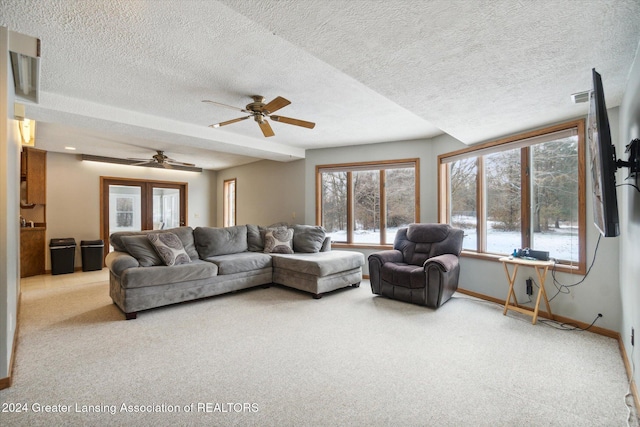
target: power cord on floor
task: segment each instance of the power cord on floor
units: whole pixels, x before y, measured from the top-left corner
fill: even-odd
[[[593,327],[599,318],[603,317],[602,313],[598,313],[596,317],[587,327],[583,328],[575,324],[566,322],[560,322],[553,320],[538,318],[538,322],[544,325],[555,329],[567,331],[588,331],[592,327]],[[466,299],[477,303],[481,303],[502,308],[505,305],[494,301],[486,300],[470,296],[457,295],[453,298]],[[533,282],[538,288],[538,284],[533,281]],[[519,320],[519,318],[515,317],[513,318]],[[528,324],[530,322],[527,320]],[[532,302],[531,300],[528,302]]]
[[[559,330],[572,331],[586,331],[590,329],[602,315],[600,312],[596,317],[591,323],[590,325],[585,328],[582,328],[575,324],[571,323],[564,322],[560,322],[553,320],[543,319],[539,319],[539,322],[545,325]]]
[[[543,319],[539,319],[539,322],[553,328],[561,330],[572,331],[578,330],[581,331],[585,331],[591,328],[602,315],[603,314],[599,313],[598,314],[591,324],[585,328],[580,328],[577,324],[567,323],[568,322],[563,323],[553,320]],[[540,292],[540,287],[535,280],[531,277],[529,277],[533,285],[534,285],[538,288],[538,292]],[[530,297],[528,302],[532,302]]]

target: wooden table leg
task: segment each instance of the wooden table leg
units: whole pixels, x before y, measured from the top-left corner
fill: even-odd
[[[537,319],[539,309],[539,305],[541,297],[544,297],[545,304],[550,318],[554,319],[551,309],[549,301],[547,295],[545,285],[546,276],[548,271],[548,267],[546,265],[541,271],[541,267],[535,267],[536,274],[540,283],[540,288],[538,294],[534,315],[533,324],[535,324]]]
[[[513,275],[510,274],[506,263],[503,263],[504,268],[509,282],[509,288],[504,310],[503,315],[507,313],[512,296],[516,307],[518,304],[514,289],[514,285],[517,274],[518,268],[518,264],[514,265]]]

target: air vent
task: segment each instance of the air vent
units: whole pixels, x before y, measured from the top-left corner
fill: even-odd
[[[589,101],[590,91],[583,91],[585,92],[580,92],[572,94],[571,97],[572,101],[574,104],[587,102]]]

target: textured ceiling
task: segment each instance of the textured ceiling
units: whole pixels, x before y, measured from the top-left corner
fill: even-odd
[[[640,1],[551,0],[529,1],[475,1],[345,0],[299,1],[273,0],[171,1],[151,0],[0,0],[0,26],[42,39],[40,104],[27,104],[27,114],[38,121],[37,146],[59,152],[72,142],[81,153],[115,157],[150,157],[157,148],[166,151],[170,157],[215,170],[264,158],[284,161],[303,158],[306,149],[433,137],[444,132],[470,144],[586,114],[586,105],[572,105],[569,94],[590,89],[590,69],[594,67],[603,75],[608,107],[619,105],[640,38]],[[264,138],[255,122],[248,120],[213,130],[206,125],[243,116],[240,112],[201,102],[204,98],[243,108],[255,93],[269,100],[281,95],[293,103],[277,113],[318,123],[313,130],[272,122],[276,137]]]

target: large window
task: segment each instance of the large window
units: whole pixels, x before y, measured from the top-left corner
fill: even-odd
[[[512,253],[514,249],[525,248],[547,251],[557,260],[559,268],[581,273],[585,272],[585,208],[584,121],[580,120],[449,153],[439,156],[439,220],[464,229],[463,255],[494,258]]]
[[[324,227],[334,243],[362,246],[392,245],[397,229],[416,221],[419,216],[419,159],[404,159],[406,160],[316,166],[317,196],[317,223]]]

